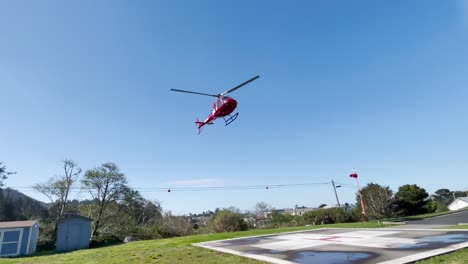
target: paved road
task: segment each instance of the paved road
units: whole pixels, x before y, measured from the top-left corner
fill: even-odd
[[[460,211],[462,212],[458,212],[440,216],[419,220],[411,221],[407,221],[407,224],[414,225],[456,225],[460,223],[468,223],[468,211]]]
[[[453,231],[441,230],[412,230],[408,229],[400,230],[380,228],[378,229],[322,229],[273,235],[251,237],[200,243],[193,245],[223,252],[280,264],[303,263],[322,263],[326,264],[343,263],[382,263],[389,264],[413,262],[420,259],[452,251],[461,248],[468,247],[468,230],[464,231],[460,230]]]

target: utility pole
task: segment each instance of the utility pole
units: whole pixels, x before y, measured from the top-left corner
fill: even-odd
[[[336,199],[338,207],[340,208],[341,207],[340,204],[337,193],[336,188],[334,181],[333,179],[332,181],[332,186],[333,186]]]

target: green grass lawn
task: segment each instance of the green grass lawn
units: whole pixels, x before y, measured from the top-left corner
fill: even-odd
[[[468,229],[468,225],[456,225],[452,226],[446,227],[442,227],[439,229]]]
[[[451,264],[464,264],[468,263],[468,248],[464,248],[455,252],[443,255],[436,256],[429,259],[416,262],[416,263],[421,264],[434,264],[438,263]]]
[[[250,236],[272,234],[296,231],[308,230],[327,227],[332,228],[368,228],[385,227],[375,222],[368,222],[366,223],[353,223],[300,227],[296,227],[273,229],[263,229],[240,232],[209,234],[204,234],[175,238],[131,242],[131,243],[94,249],[80,250],[69,253],[40,252],[32,256],[4,259],[0,259],[0,263],[78,263],[82,264],[95,263],[264,263],[264,262],[232,255],[192,246],[191,244],[196,243],[217,240]],[[418,262],[423,264],[444,263],[467,263],[468,257],[468,249],[464,249],[456,252],[436,257]],[[458,228],[468,228],[468,226],[455,226]]]
[[[82,264],[93,263],[242,263],[264,263],[255,260],[209,250],[193,246],[190,244],[208,241],[249,236],[271,234],[286,232],[316,229],[325,227],[342,228],[368,228],[383,227],[375,222],[368,222],[366,223],[354,223],[299,227],[272,229],[263,229],[229,233],[205,234],[176,238],[141,241],[95,249],[80,250],[69,253],[55,254],[51,252],[43,252],[33,256],[13,258],[9,259],[1,259],[0,263],[78,263]]]

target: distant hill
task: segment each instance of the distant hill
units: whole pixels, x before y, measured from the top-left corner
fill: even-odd
[[[24,194],[19,191],[9,188],[4,189],[0,188],[0,221],[8,221],[42,219],[46,218],[48,214],[48,208],[47,204],[32,198]]]
[[[6,199],[14,201],[17,200],[24,199],[28,199],[42,205],[42,206],[47,208],[51,206],[50,205],[41,201],[37,200],[26,195],[17,190],[10,188],[3,188],[5,189],[0,188],[3,193],[3,198]]]

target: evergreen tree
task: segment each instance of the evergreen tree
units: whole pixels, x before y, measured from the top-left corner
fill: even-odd
[[[0,221],[15,221],[16,219],[15,220],[14,208],[11,202],[11,201],[5,199],[3,193],[3,191],[0,187]]]
[[[8,178],[9,175],[15,174],[15,172],[7,172],[6,170],[6,166],[2,166],[2,162],[0,162],[0,186],[1,188],[4,184],[4,182],[3,181]]]
[[[407,184],[407,185],[400,186],[398,191],[395,195],[394,202],[394,206],[397,214],[404,216],[421,214],[429,212],[427,207],[428,199],[429,195],[425,189],[420,187],[415,184],[411,185]]]

